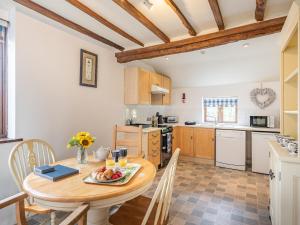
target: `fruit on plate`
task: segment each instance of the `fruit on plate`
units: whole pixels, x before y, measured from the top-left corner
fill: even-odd
[[[108,169],[104,166],[101,166],[101,167],[92,172],[91,176],[96,180],[99,181],[104,181],[115,180],[122,177],[122,172],[118,170]]]

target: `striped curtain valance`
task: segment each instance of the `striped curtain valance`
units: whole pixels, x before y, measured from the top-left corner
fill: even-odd
[[[232,107],[237,105],[238,103],[238,99],[236,98],[204,98],[203,102],[205,107],[213,107],[222,106],[227,107],[231,106]]]

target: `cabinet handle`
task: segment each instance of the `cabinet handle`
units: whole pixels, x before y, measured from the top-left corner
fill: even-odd
[[[275,178],[274,172],[273,172],[271,168],[269,171],[269,176],[271,180]]]
[[[152,144],[155,145],[158,143],[158,140],[154,141],[152,141]]]

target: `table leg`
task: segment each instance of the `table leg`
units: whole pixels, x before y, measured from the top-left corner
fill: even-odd
[[[90,225],[109,225],[109,208],[92,208],[88,211],[87,218],[87,224]]]

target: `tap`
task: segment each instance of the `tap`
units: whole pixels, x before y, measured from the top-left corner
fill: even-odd
[[[216,117],[212,116],[207,116],[207,118],[213,119],[214,126],[215,125],[219,124],[218,123],[218,121]]]

